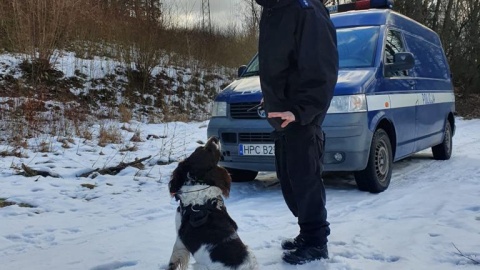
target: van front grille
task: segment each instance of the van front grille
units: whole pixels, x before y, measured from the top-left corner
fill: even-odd
[[[221,136],[223,142],[226,143],[237,143],[237,134],[235,133],[222,133]]]
[[[271,143],[274,141],[273,140],[270,133],[239,133],[239,141],[242,142],[246,142],[265,143]]]
[[[258,113],[256,108],[252,109],[251,108],[256,107],[259,103],[257,102],[250,102],[246,103],[231,103],[230,106],[230,114],[231,118],[238,119],[261,119]],[[251,109],[252,110],[248,111],[250,109]]]

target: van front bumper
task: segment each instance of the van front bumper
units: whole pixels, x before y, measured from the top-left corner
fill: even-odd
[[[346,114],[328,114],[323,124],[322,128],[326,135],[326,141],[324,157],[324,171],[356,171],[363,170],[367,165],[370,146],[373,134],[368,128],[367,113],[350,113]],[[264,144],[273,142],[269,135],[273,130],[266,120],[236,119],[232,119],[225,117],[215,117],[210,120],[207,132],[208,137],[213,136],[219,137],[222,145],[222,158],[219,165],[229,168],[258,171],[275,171],[275,160],[274,156],[239,156],[239,143],[247,143],[251,144],[258,143]],[[248,142],[244,141],[246,138]]]

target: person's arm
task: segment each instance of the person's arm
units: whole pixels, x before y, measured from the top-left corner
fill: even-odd
[[[300,77],[300,81],[299,88],[294,92],[293,101],[293,106],[291,110],[295,117],[295,121],[300,122],[301,125],[311,124],[316,116],[327,111],[332,97],[338,74],[338,56],[336,42],[336,32],[331,23],[327,13],[323,10],[319,10],[310,9],[304,11],[301,16],[296,37],[297,41],[297,60]]]

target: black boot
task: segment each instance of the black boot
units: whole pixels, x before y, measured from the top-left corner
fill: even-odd
[[[294,238],[284,240],[283,242],[282,240],[281,246],[283,250],[293,250],[305,245],[306,243],[305,239],[300,235],[299,235]]]
[[[328,249],[326,243],[325,245],[315,246],[304,245],[292,251],[288,251],[284,252],[282,259],[287,263],[296,265],[300,264],[304,264],[313,261],[323,259],[328,259]]]

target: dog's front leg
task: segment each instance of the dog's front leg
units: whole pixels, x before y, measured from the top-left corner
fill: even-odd
[[[190,253],[185,246],[182,241],[178,236],[174,245],[171,257],[169,263],[168,270],[186,270],[188,267],[188,265],[190,257]]]
[[[186,270],[188,267],[188,265],[190,257],[190,253],[187,249],[182,241],[178,235],[177,236],[177,238],[173,248],[172,254],[170,259],[169,264],[168,270]],[[175,219],[176,223],[176,229],[177,233],[177,235],[180,230],[182,219],[180,206],[177,210],[177,211]]]

